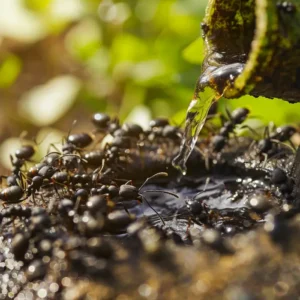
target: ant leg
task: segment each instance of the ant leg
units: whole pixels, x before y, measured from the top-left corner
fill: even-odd
[[[256,143],[256,141],[254,140],[250,143],[249,147],[249,151],[250,153],[253,149]]]
[[[9,155],[12,166],[14,166],[14,160],[12,155],[11,154]]]
[[[58,191],[57,187],[56,187],[54,183],[54,187],[55,191],[61,201],[61,196]]]
[[[13,235],[17,234],[16,233],[15,219],[15,216],[12,221],[13,231]]]
[[[52,146],[53,149],[54,147],[54,149],[57,153],[61,154],[60,150],[58,149],[54,143],[52,143],[48,146],[47,151],[47,155],[46,156],[50,154],[50,153],[54,153],[52,152],[50,152]]]
[[[288,142],[292,148],[293,148],[294,152],[295,153],[297,149],[296,148],[296,147],[290,139],[289,138]]]
[[[165,225],[166,225],[163,219],[160,215],[150,204],[144,196],[140,194],[139,196],[144,200],[147,204],[156,214],[159,218],[165,227]]]
[[[20,176],[20,181],[22,189],[25,190],[27,188],[26,185],[26,178],[24,173],[20,171],[20,175],[19,178]]]
[[[198,150],[201,155],[203,156],[206,170],[210,171],[208,170],[210,170],[209,157],[205,152],[198,147],[197,148]]]
[[[205,211],[206,214],[209,214],[208,207],[206,203],[203,203],[203,207]]]
[[[264,155],[264,160],[262,164],[262,166],[264,169],[266,165],[268,160],[268,155],[266,153],[262,153],[263,157]]]
[[[37,205],[35,199],[35,191],[33,191],[32,195],[32,199],[35,206]]]
[[[122,201],[122,205],[125,211],[129,216],[130,214],[130,213]]]
[[[40,196],[42,200],[43,203],[45,204],[46,203],[42,193],[41,192]]]
[[[76,213],[80,205],[81,199],[80,195],[78,198],[77,196],[76,202],[74,208],[74,210]]]
[[[270,134],[269,125],[265,127],[263,135],[264,138],[269,139],[270,138]]]
[[[192,219],[190,215],[188,218],[188,222],[186,232],[187,236],[190,236],[190,228],[192,223]]]

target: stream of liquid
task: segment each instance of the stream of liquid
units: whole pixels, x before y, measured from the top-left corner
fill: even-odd
[[[204,125],[210,108],[216,99],[216,93],[213,89],[207,86],[202,89],[190,103],[187,112],[185,124],[185,130],[179,153],[173,160],[172,165],[177,169],[185,176],[187,171],[186,163],[197,142],[198,136]]]
[[[174,159],[172,163],[174,167],[181,171],[184,176],[187,172],[186,163],[196,143],[200,132],[204,125],[210,108],[213,103],[222,97],[226,89],[232,86],[236,77],[242,73],[245,65],[244,63],[234,63],[225,65],[215,68],[210,68],[200,76],[194,99],[191,102],[188,108],[185,125],[185,130],[179,153]],[[211,88],[211,83],[214,83],[215,89]],[[221,93],[216,91],[223,91]]]

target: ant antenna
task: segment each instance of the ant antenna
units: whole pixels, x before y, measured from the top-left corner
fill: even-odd
[[[159,177],[167,177],[168,175],[168,173],[164,172],[160,172],[155,174],[154,175],[146,179],[144,183],[143,183],[139,189],[140,190],[146,185],[148,181],[154,178]]]
[[[77,121],[78,120],[74,120],[72,123],[72,124],[69,130],[67,135],[66,140],[67,141],[71,133],[71,132],[76,125]]]
[[[232,122],[233,121],[232,118],[231,114],[226,104],[225,108],[226,114],[230,121]]]
[[[168,173],[164,172],[159,172],[148,178],[145,181],[141,186],[139,189],[139,191],[152,179],[158,177],[167,177],[168,175]],[[166,225],[163,219],[160,215],[150,204],[146,198],[146,197],[141,194],[139,194],[140,196],[147,204],[157,215],[163,224],[164,225]],[[171,195],[177,198],[179,198],[178,195],[176,195],[173,193],[167,191],[155,190],[146,190],[148,191],[144,191],[144,193],[151,192],[158,192]]]
[[[101,167],[96,168],[93,172],[93,174],[95,174],[99,173],[97,174],[101,173],[105,165],[105,158],[104,160],[103,158]]]
[[[179,198],[179,196],[173,193],[168,191],[158,190],[147,190],[142,192],[145,193],[158,192],[174,196],[175,198]]]
[[[253,134],[259,138],[260,138],[260,134],[254,129],[248,125],[245,124],[241,126],[238,128],[243,129],[247,129]]]
[[[289,145],[282,142],[276,139],[270,139],[271,141],[275,143],[286,147],[292,150],[293,154],[294,152],[295,154],[296,150],[294,146],[292,143],[293,146],[290,145],[292,144],[289,144]]]

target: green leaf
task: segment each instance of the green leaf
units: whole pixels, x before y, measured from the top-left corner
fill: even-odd
[[[49,7],[49,4],[53,1],[51,0],[25,0],[24,3],[26,7],[27,8],[34,11],[38,12],[42,12],[46,11]]]
[[[66,38],[66,46],[68,50],[73,56],[82,61],[86,61],[95,55],[101,46],[101,40],[102,38],[100,29],[98,25],[94,20],[90,19],[85,19],[73,28],[68,34]]]
[[[148,49],[147,45],[144,40],[141,39],[133,35],[129,34],[122,34],[115,37],[111,50],[111,55],[113,60],[116,64],[120,62],[136,62],[144,60],[148,55]]]
[[[282,100],[278,99],[269,99],[262,97],[257,98],[247,95],[237,99],[230,100],[224,99],[220,100],[220,104],[219,109],[224,110],[225,106],[231,109],[239,107],[245,107],[249,108],[252,116],[261,120],[264,124],[268,124],[270,122],[274,122],[278,126],[283,124],[287,124],[298,123],[300,118],[300,103],[292,104]]]
[[[14,83],[18,76],[20,72],[22,67],[22,63],[20,59],[17,56],[13,55],[9,55],[0,66],[0,86],[1,88],[5,88],[9,87]]]
[[[187,47],[184,49],[182,54],[184,59],[189,63],[201,65],[204,58],[204,46],[203,39],[201,38],[199,38],[193,42]]]

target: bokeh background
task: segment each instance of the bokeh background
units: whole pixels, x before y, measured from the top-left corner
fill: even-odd
[[[72,128],[74,132],[91,130],[90,117],[94,112],[103,111],[117,116],[123,121],[138,122],[145,127],[151,118],[159,116],[167,116],[176,124],[181,124],[184,119],[186,109],[193,94],[194,86],[201,69],[201,62],[204,56],[203,45],[200,35],[200,23],[204,15],[206,0],[64,0],[0,0],[0,171],[9,166],[9,154],[22,144],[35,140],[39,150],[35,159],[44,154],[50,142],[61,143],[62,136],[72,127],[73,120],[77,120],[77,125]],[[257,99],[247,96],[239,100],[226,101],[226,105],[230,108],[243,105],[249,107],[253,115],[265,124],[271,120],[277,124],[298,122],[300,115],[300,107],[276,100]],[[219,110],[224,110],[225,101],[219,103]]]

